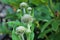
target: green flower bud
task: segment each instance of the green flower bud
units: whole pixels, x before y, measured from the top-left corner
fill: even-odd
[[[18,34],[23,33],[25,32],[26,28],[22,26],[20,26],[16,28],[16,31]]]
[[[32,8],[30,7],[27,8],[28,11],[32,11]]]
[[[17,9],[17,12],[21,12],[21,9]]]
[[[24,8],[28,7],[28,4],[24,2],[23,1],[20,5],[21,8]]]
[[[26,14],[22,16],[21,21],[23,23],[28,23],[33,22],[33,17],[31,15],[27,14]]]

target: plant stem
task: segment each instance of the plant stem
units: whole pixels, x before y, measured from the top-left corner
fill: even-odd
[[[30,40],[30,34],[28,34],[27,39],[28,40]]]
[[[25,8],[23,8],[23,13],[26,14]]]
[[[28,28],[29,30],[31,26],[30,25],[29,23],[27,27],[28,27]]]
[[[31,11],[27,11],[29,12],[30,15],[31,13]]]
[[[22,39],[23,40],[24,40],[24,35],[23,37],[24,34],[23,33],[21,34],[20,35]]]

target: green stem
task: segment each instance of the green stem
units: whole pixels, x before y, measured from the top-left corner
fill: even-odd
[[[23,34],[20,34],[22,40],[24,40],[24,36],[23,35],[25,34],[21,33]]]
[[[24,7],[23,9],[23,13],[26,14],[26,11]]]
[[[28,11],[29,14],[31,14],[31,11]]]
[[[30,40],[30,34],[27,35],[27,40]]]
[[[49,10],[49,12],[50,12],[52,17],[54,17],[54,15],[52,14],[54,14],[48,5],[46,5]]]

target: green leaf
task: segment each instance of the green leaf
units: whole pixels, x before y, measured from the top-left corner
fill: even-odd
[[[20,39],[19,39],[18,35],[14,33],[16,32],[13,30],[12,33],[12,40],[22,40]]]
[[[10,33],[11,32],[6,25],[5,22],[1,22],[3,23],[0,25],[0,32],[5,33],[3,34]]]
[[[41,5],[37,7],[36,7],[34,11],[34,16],[38,21],[42,20],[43,21],[47,21],[51,20],[51,18],[49,10],[45,5]],[[38,15],[38,16],[37,17],[37,15]]]
[[[8,26],[14,28],[15,28],[20,25],[20,22],[18,21],[11,21],[7,22]]]
[[[26,33],[27,40],[33,40],[34,38],[34,33],[32,32],[30,33]]]
[[[44,32],[46,28],[47,28],[50,23],[51,25],[52,20],[44,24],[42,28],[41,27],[41,32]]]
[[[59,25],[58,20],[53,20],[52,25],[52,30],[57,31],[59,27]]]
[[[34,33],[32,31],[30,38],[30,40],[33,40],[34,38]]]
[[[39,38],[44,38],[46,34],[52,31],[52,29],[49,29],[45,30],[43,33],[42,31],[38,37]]]
[[[44,4],[48,2],[48,0],[30,0],[29,2],[35,5],[39,6],[40,4]]]

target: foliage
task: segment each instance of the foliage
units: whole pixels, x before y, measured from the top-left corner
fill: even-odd
[[[60,8],[59,8],[60,7],[60,3],[59,0],[55,0],[53,1],[53,0],[10,0],[8,1],[8,0],[1,0],[1,2],[9,5],[12,6],[13,9],[15,8],[16,10],[15,11],[13,10],[13,13],[11,13],[9,11],[7,11],[7,16],[5,17],[5,19],[9,19],[10,21],[7,22],[4,22],[1,24],[1,27],[0,27],[0,32],[5,33],[5,34],[7,33],[10,34],[11,33],[12,36],[12,40],[21,40],[22,38],[21,38],[21,35],[18,35],[15,33],[16,32],[16,29],[18,26],[24,26],[26,29],[28,29],[28,24],[29,24],[31,27],[30,27],[30,31],[24,33],[24,35],[27,39],[26,40],[34,40],[34,36],[36,36],[34,35],[35,33],[34,33],[34,28],[36,28],[36,27],[39,28],[40,31],[39,31],[40,32],[38,37],[38,39],[42,38],[43,39],[45,38],[45,40],[60,40],[59,36],[60,37],[60,34],[59,34],[60,33]],[[23,15],[26,15],[24,14],[24,9],[20,8],[20,3],[25,2],[28,3],[28,7],[30,7],[31,6],[32,7],[31,14],[29,14],[30,11],[27,10],[27,8],[25,8],[25,12],[26,12],[26,14],[28,14],[32,16],[34,21],[29,23],[23,23],[23,22],[21,22],[21,17],[23,17]],[[17,12],[17,9],[21,9],[19,12]],[[12,32],[11,30],[9,30],[9,28],[13,28]],[[24,20],[25,21],[28,19]],[[30,32],[30,31],[32,31]],[[55,1],[56,1],[56,2]],[[10,10],[10,9],[9,9]],[[12,12],[12,11],[11,11]],[[29,17],[29,16],[28,16]],[[3,30],[2,30],[3,29]],[[49,35],[48,35],[49,34]],[[55,38],[56,37],[56,38]]]

